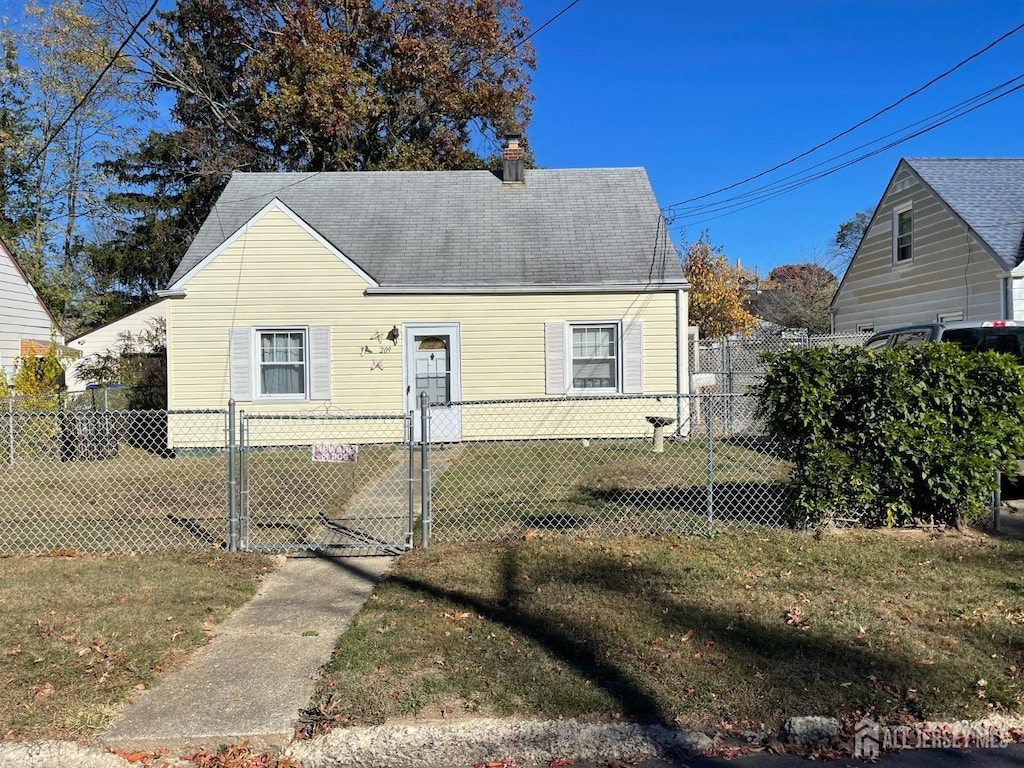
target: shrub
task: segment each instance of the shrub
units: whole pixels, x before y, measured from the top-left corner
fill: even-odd
[[[0,390],[6,401],[3,408],[5,417],[0,436],[0,455],[9,462],[15,457],[37,457],[51,455],[58,432],[57,424],[53,416],[61,407],[60,385],[63,368],[55,339],[51,339],[45,355],[24,355],[19,357],[12,384]]]
[[[929,344],[874,351],[861,348],[811,348],[769,356],[765,381],[757,388],[760,415],[786,458],[794,462],[789,498],[793,524],[819,526],[853,521],[872,526],[935,522],[957,525],[980,515],[995,484],[997,470],[1011,471],[1024,452],[1024,369],[1009,356],[992,353],[968,353],[951,344]]]

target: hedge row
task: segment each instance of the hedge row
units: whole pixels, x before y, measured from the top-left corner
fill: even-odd
[[[942,523],[958,526],[983,514],[999,471],[1015,471],[1015,460],[1024,457],[1024,368],[1007,355],[967,353],[950,344],[928,344],[874,351],[863,348],[811,348],[770,356],[766,378],[757,391],[761,415],[784,456],[794,463],[789,502],[793,524],[806,527],[856,523],[870,526]]]

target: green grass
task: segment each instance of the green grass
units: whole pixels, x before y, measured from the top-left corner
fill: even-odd
[[[0,721],[0,732],[11,738],[87,738],[103,729],[138,689],[150,687],[159,675],[181,664],[193,650],[205,643],[220,621],[255,593],[259,579],[273,567],[273,561],[257,555],[231,555],[208,552],[177,556],[0,558]]]
[[[954,534],[935,536],[897,532],[852,532],[815,538],[791,532],[730,532],[712,539],[536,538],[526,541],[445,546],[407,553],[385,577],[340,643],[320,682],[303,728],[310,734],[337,724],[372,724],[410,716],[454,718],[465,714],[606,720],[621,719],[711,728],[723,721],[749,721],[778,727],[783,718],[797,714],[847,715],[870,708],[881,721],[980,716],[995,709],[1020,710],[1024,695],[1024,542]]]
[[[176,548],[203,548],[225,544],[227,537],[227,462],[225,454],[189,454],[167,457],[121,444],[115,457],[101,460],[60,462],[54,459],[19,458],[13,466],[0,465],[0,552],[27,553],[75,550],[81,552],[155,551]],[[263,541],[275,544],[306,541],[315,534],[324,520],[342,516],[349,498],[392,466],[393,448],[368,448],[361,451],[358,464],[313,463],[307,448],[252,452],[248,466],[250,484],[248,503],[254,533],[266,532]]]
[[[447,542],[483,538],[514,538],[532,530],[558,530],[571,533],[647,535],[685,533],[709,528],[707,501],[708,471],[707,445],[702,441],[666,442],[665,453],[652,453],[648,440],[529,442],[460,446],[433,484],[433,531],[438,540]],[[778,524],[782,519],[782,487],[788,476],[789,466],[763,450],[755,439],[743,444],[717,439],[714,446],[713,476],[715,499],[713,525],[738,522]]]

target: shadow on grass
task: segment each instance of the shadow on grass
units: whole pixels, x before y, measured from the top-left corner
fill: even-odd
[[[173,525],[187,532],[198,541],[211,547],[215,546],[224,547],[223,533],[216,534],[212,533],[199,523],[192,519],[171,514],[167,514],[166,519]]]
[[[581,504],[609,504],[655,511],[679,511],[698,516],[708,516],[714,522],[755,522],[759,524],[782,527],[786,525],[786,485],[781,483],[757,482],[715,482],[711,488],[710,501],[708,487],[695,485],[670,487],[602,490],[590,488],[579,489],[577,498]]]
[[[758,687],[769,695],[775,692],[799,699],[820,673],[830,680],[857,681],[860,688],[865,680],[896,681],[906,678],[910,662],[893,654],[884,655],[865,648],[858,648],[786,626],[781,617],[777,627],[739,617],[736,613],[713,610],[699,604],[678,599],[678,594],[648,597],[653,611],[679,635],[699,627],[701,635],[712,640],[718,651],[759,677]],[[607,638],[594,638],[586,626],[570,617],[530,607],[536,584],[544,582],[544,573],[532,572],[532,585],[523,578],[516,549],[511,547],[502,553],[500,593],[491,600],[410,576],[392,575],[385,578],[410,590],[489,618],[532,640],[549,655],[608,693],[624,717],[639,722],[653,722],[672,726],[674,719],[672,705],[615,659],[617,649],[607,647]],[[628,598],[664,581],[665,575],[650,567],[624,568],[621,559],[608,555],[586,558],[567,569],[565,561],[551,565],[553,581],[567,582],[593,594],[612,591]],[[917,686],[931,685],[935,673],[928,668],[914,670],[913,683]],[[898,688],[898,683],[880,683]]]
[[[766,456],[780,463],[787,461],[780,453],[778,443],[770,437],[762,435],[741,435],[739,436],[730,436],[720,439],[723,444],[740,448],[757,454]]]

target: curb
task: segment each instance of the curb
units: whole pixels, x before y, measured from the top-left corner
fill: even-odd
[[[422,722],[413,724],[339,728],[309,740],[293,740],[280,754],[307,768],[427,768],[434,766],[470,766],[482,763],[513,761],[522,766],[567,759],[581,761],[631,760],[638,757],[668,759],[715,754],[729,747],[737,734],[724,733],[710,736],[703,732],[663,726],[626,723],[595,723],[573,719],[549,721],[529,720],[500,720],[477,718],[451,723],[446,721]],[[130,765],[124,758],[100,748],[59,741],[0,742],[0,768],[126,768]],[[851,740],[834,718],[812,716],[788,718],[778,736],[769,731],[742,731],[739,738],[748,745],[786,744],[798,749],[826,749]],[[1005,741],[1024,741],[1024,716],[994,715],[979,721],[925,722],[904,726],[910,730],[918,728],[941,733],[998,732]],[[155,758],[150,765],[187,768],[195,764],[169,755]]]
[[[497,721],[485,719],[474,719],[452,723],[426,723],[404,726],[378,726],[358,728],[341,728],[307,741],[294,741],[282,754],[306,768],[418,768],[434,765],[470,765],[505,760],[523,765],[569,758],[576,760],[627,759],[642,755],[662,758],[703,754],[714,749],[719,740],[700,732],[653,725],[589,723],[573,719],[554,721]]]

